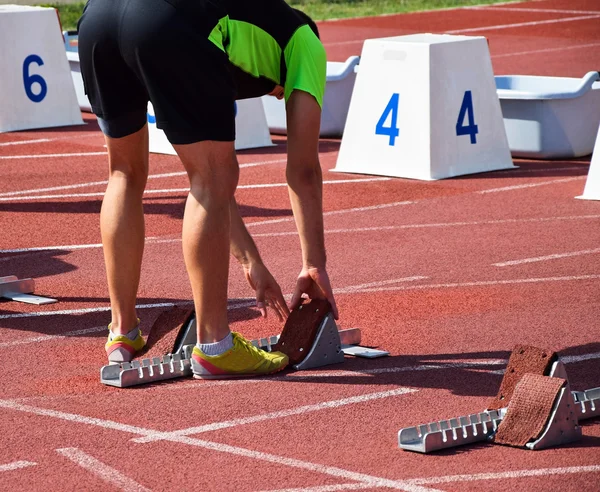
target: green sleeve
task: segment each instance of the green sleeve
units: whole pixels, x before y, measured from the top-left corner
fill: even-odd
[[[318,104],[322,107],[326,81],[326,53],[323,45],[308,25],[302,25],[294,34],[285,48],[284,54],[287,70],[284,95],[287,102],[293,90],[301,90],[311,94],[317,100]]]

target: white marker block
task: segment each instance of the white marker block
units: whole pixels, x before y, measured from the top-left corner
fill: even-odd
[[[481,37],[423,34],[366,40],[364,44],[335,171],[429,180],[436,180],[455,176],[503,169],[514,168],[509,148],[486,39]]]
[[[600,200],[600,128],[599,126],[597,137],[595,143],[594,148],[583,195],[575,197],[581,199],[596,200]]]
[[[237,101],[235,150],[239,150],[273,146],[261,98],[251,98]],[[151,103],[148,104],[149,152],[156,153],[176,155],[175,150],[168,140],[164,132],[156,126],[156,121],[154,111]]]
[[[0,5],[0,132],[83,124],[68,63],[65,54],[65,45],[55,9],[15,5]]]

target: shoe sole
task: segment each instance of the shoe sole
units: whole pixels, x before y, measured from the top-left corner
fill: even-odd
[[[256,377],[267,376],[275,374],[282,371],[290,365],[286,363],[286,365],[275,370],[271,372],[265,373],[236,374],[228,375],[203,375],[193,374],[194,379],[204,379],[208,380],[225,379],[242,379]]]

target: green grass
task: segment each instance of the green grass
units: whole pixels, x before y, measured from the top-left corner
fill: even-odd
[[[505,0],[287,0],[289,4],[304,11],[314,19],[318,20],[387,14],[454,7],[498,3]],[[59,11],[62,25],[64,30],[71,30],[75,28],[84,6],[84,2],[65,4],[44,4],[42,5],[56,7]]]

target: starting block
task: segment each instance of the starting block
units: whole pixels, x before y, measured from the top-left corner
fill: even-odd
[[[238,150],[275,146],[272,142],[261,98],[253,98],[236,101],[236,132],[235,149]],[[151,103],[148,103],[149,151],[153,153],[176,155],[175,150],[168,140],[164,132],[157,127],[155,114]]]
[[[600,416],[600,387],[581,392],[571,391],[564,363],[556,358],[554,353],[531,347],[518,346],[513,351],[497,396],[491,401],[488,409],[480,413],[401,429],[398,434],[399,447],[404,450],[427,453],[478,442],[489,442],[536,450],[577,441],[582,436],[579,421]],[[538,367],[538,373],[526,372],[533,367]],[[504,407],[496,408],[499,402],[504,402]]]
[[[600,127],[599,127],[590,164],[583,195],[575,197],[581,199],[596,200],[600,200]]]
[[[360,329],[339,330],[334,320],[329,302],[325,300],[314,300],[302,305],[291,313],[280,335],[272,336],[250,341],[255,346],[266,351],[281,351],[290,357],[290,366],[296,370],[312,369],[343,362],[345,354],[359,357],[372,358],[387,356],[389,352],[359,346],[361,339]],[[181,326],[173,347],[173,352],[159,357],[147,358],[130,362],[103,366],[100,371],[100,381],[104,384],[123,388],[184,377],[192,376],[191,356],[196,340],[196,322],[193,312]]]
[[[19,279],[15,276],[7,276],[5,277],[0,277],[0,298],[10,299],[10,300],[37,305],[49,304],[58,302],[55,299],[32,295],[35,289],[35,284],[34,280],[30,278],[26,279]]]
[[[366,40],[363,47],[335,171],[426,180],[434,180],[475,173],[514,168],[509,147],[486,38],[435,34],[417,34],[413,35]]]
[[[16,5],[0,5],[0,45],[2,49],[0,60],[0,72],[2,76],[2,85],[0,93],[0,132],[18,131],[22,130],[83,124],[68,64],[64,54],[65,49],[57,13],[54,8],[50,8]]]

